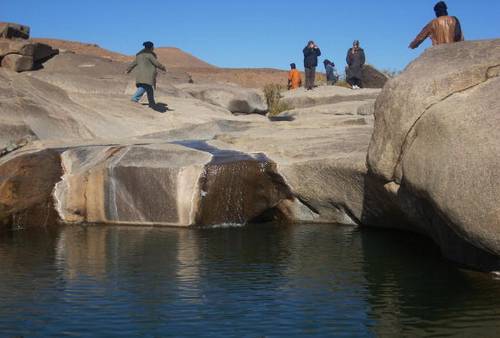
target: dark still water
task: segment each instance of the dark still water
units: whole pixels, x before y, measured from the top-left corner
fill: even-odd
[[[0,336],[143,336],[150,337],[173,336],[397,336],[460,336],[493,337],[500,333],[500,282],[490,276],[460,270],[441,258],[436,248],[424,239],[407,234],[323,225],[289,227],[265,226],[197,230],[102,227],[65,227],[50,231],[20,231],[0,237]]]

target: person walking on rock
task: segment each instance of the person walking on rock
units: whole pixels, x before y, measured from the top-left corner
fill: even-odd
[[[428,23],[413,41],[410,43],[409,48],[414,49],[418,47],[426,38],[430,37],[433,45],[452,43],[465,40],[463,34],[459,20],[456,17],[448,15],[447,6],[444,1],[440,1],[435,5],[434,10],[437,18]]]
[[[307,45],[303,50],[304,57],[305,77],[305,84],[306,90],[311,90],[314,88],[316,68],[318,64],[318,57],[321,56],[321,52],[318,46],[313,41],[309,41]]]
[[[324,64],[327,81],[327,85],[333,85],[338,81],[339,77],[339,76],[335,67],[335,64],[331,61],[327,59],[323,62]]]
[[[149,107],[156,109],[156,104],[154,96],[154,89],[156,85],[157,68],[166,71],[165,66],[158,62],[156,54],[154,52],[154,43],[148,41],[143,44],[144,48],[138,53],[137,53],[135,61],[127,67],[127,73],[129,73],[135,69],[136,83],[137,90],[131,100],[134,102],[138,102],[145,93],[147,93]]]
[[[302,83],[302,80],[300,72],[296,69],[296,65],[297,64],[294,63],[290,64],[291,69],[288,76],[288,90],[292,90],[301,87]]]
[[[360,48],[360,44],[358,40],[353,41],[353,47],[348,50],[346,59],[347,65],[346,74],[346,78],[347,82],[351,85],[352,89],[358,89],[362,88],[362,73],[363,67],[365,63],[365,56],[364,49]]]

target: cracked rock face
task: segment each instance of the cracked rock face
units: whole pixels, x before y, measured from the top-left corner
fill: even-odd
[[[402,75],[390,81],[376,102],[375,117],[375,129],[369,149],[368,162],[370,173],[386,183],[398,186],[390,192],[398,201],[400,206],[414,226],[414,230],[428,235],[438,243],[447,257],[459,262],[487,270],[500,268],[500,210],[498,202],[500,194],[500,177],[497,172],[500,165],[500,142],[498,136],[500,132],[500,80],[498,76],[500,67],[500,40],[492,40],[442,45],[431,48],[409,66]]]

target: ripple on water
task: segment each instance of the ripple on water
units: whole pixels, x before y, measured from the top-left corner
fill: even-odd
[[[196,230],[99,227],[64,227],[52,232],[16,232],[0,240],[0,332],[8,336],[58,336],[65,335],[88,336],[146,335],[151,336],[249,335],[276,336],[290,335],[409,336],[489,336],[500,327],[500,283],[489,276],[460,270],[443,260],[436,249],[425,239],[410,235],[327,225],[289,227],[267,226],[224,227]]]

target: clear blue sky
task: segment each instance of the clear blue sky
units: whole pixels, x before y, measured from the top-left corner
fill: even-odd
[[[4,0],[1,7],[0,20],[23,23],[31,26],[33,37],[47,37],[97,43],[102,47],[131,55],[140,48],[143,41],[152,40],[158,46],[175,46],[187,51],[217,66],[230,67],[262,67],[287,68],[291,61],[302,64],[301,50],[309,39],[314,39],[323,51],[323,56],[334,60],[343,69],[345,54],[354,39],[359,39],[367,55],[368,62],[380,68],[401,69],[428,46],[429,41],[414,52],[407,48],[408,44],[426,23],[434,17],[433,6],[437,0],[406,1],[384,0],[356,1],[312,0],[297,1],[293,0],[175,0],[85,0],[28,0],[10,1]],[[466,39],[500,38],[500,0],[448,0],[449,13],[460,18]]]

